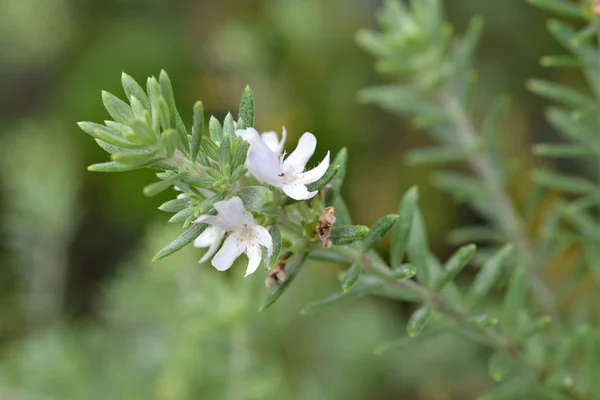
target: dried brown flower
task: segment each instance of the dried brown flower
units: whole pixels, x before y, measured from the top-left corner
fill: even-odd
[[[331,239],[330,241],[331,228],[334,224],[336,220],[334,213],[335,212],[334,208],[330,206],[324,209],[322,215],[320,216],[318,221],[317,232],[324,248],[330,248],[332,244]]]

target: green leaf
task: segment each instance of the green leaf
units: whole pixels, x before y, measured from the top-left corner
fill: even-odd
[[[131,98],[134,97],[138,99],[144,109],[151,109],[150,103],[148,97],[141,86],[129,75],[123,72],[121,76],[121,80],[122,86],[127,97],[131,102]]]
[[[340,169],[340,165],[335,165],[331,164],[323,176],[317,181],[307,185],[308,192],[319,190],[332,181]]]
[[[122,164],[125,164],[138,166],[147,163],[153,159],[156,153],[153,150],[152,152],[136,153],[116,153],[111,156],[112,160]]]
[[[269,230],[270,235],[272,239],[273,247],[273,251],[269,261],[268,269],[271,269],[278,261],[281,255],[282,247],[283,249],[282,237],[280,231],[276,226],[272,226]]]
[[[185,232],[172,242],[159,251],[155,256],[152,261],[156,261],[166,257],[181,249],[196,239],[208,226],[207,224],[192,224]]]
[[[149,144],[156,144],[157,136],[154,130],[144,122],[139,120],[133,120],[129,123],[132,129],[142,142]]]
[[[101,140],[105,142],[113,145],[131,149],[136,148],[140,148],[142,145],[133,143],[125,139],[117,133],[111,129],[105,126],[99,124],[95,124],[90,122],[79,122],[78,124],[80,128],[93,137]]]
[[[164,148],[166,157],[169,158],[173,157],[175,151],[179,144],[179,136],[177,132],[172,129],[169,129],[162,133],[162,145]]]
[[[243,122],[243,126],[238,126],[238,129],[243,129],[254,126],[255,107],[252,90],[251,90],[250,86],[246,86],[242,94],[239,108],[238,119],[241,119]]]
[[[235,136],[235,129],[233,116],[229,113],[228,113],[225,118],[223,124],[223,138],[234,138]]]
[[[417,271],[415,266],[410,264],[404,264],[397,267],[393,268],[394,278],[398,280],[407,279],[409,279],[415,276]]]
[[[458,275],[462,269],[466,266],[473,256],[476,250],[476,246],[472,244],[461,247],[447,260],[443,272],[435,286],[435,291],[440,291]]]
[[[399,212],[400,219],[396,224],[392,233],[390,256],[391,258],[391,266],[394,267],[400,266],[407,248],[414,215],[418,207],[419,195],[418,187],[413,186],[406,192],[401,201],[399,207]]]
[[[585,15],[582,8],[573,3],[567,1],[561,0],[526,0],[531,4],[535,6],[555,13],[567,17],[582,19],[585,19]]]
[[[88,171],[99,172],[121,172],[134,170],[140,168],[139,166],[124,164],[112,161],[111,162],[99,163],[88,166]]]
[[[209,137],[203,136],[201,142],[201,146],[208,156],[213,160],[218,161],[220,157],[219,152],[220,154],[219,148],[212,139],[208,138]]]
[[[240,179],[241,178],[248,172],[248,167],[244,165],[239,165],[236,169],[232,171],[230,178],[230,182],[233,183]]]
[[[244,140],[240,137],[236,137],[233,143],[232,157],[232,161],[231,165],[233,170],[234,170],[245,164],[246,158],[248,152],[249,144]]]
[[[540,96],[550,100],[555,101],[574,108],[594,108],[596,101],[589,96],[567,86],[554,82],[538,79],[532,79],[527,82],[528,89]]]
[[[189,142],[186,128],[177,109],[174,98],[173,91],[170,79],[165,71],[161,70],[159,77],[160,92],[168,104],[171,118],[171,126],[176,127],[178,133],[179,133],[184,153],[189,153]]]
[[[167,179],[162,180],[148,185],[143,189],[144,195],[151,197],[156,195],[162,192],[181,179],[187,174],[185,173],[179,173]]]
[[[594,129],[587,126],[581,121],[573,117],[573,115],[562,109],[554,107],[550,107],[546,113],[546,117],[550,123],[554,127],[570,139],[587,145],[595,149],[596,152],[600,152],[600,139]]]
[[[503,267],[506,263],[513,250],[512,244],[508,244],[503,247],[489,259],[484,263],[471,286],[469,295],[471,304],[475,304],[486,295],[499,278]]]
[[[497,382],[502,381],[511,368],[512,361],[509,354],[502,350],[499,350],[492,355],[489,362],[489,370],[491,378]]]
[[[342,197],[338,196],[333,203],[333,206],[335,210],[336,223],[340,225],[352,225],[352,219],[350,215],[349,211]]]
[[[165,99],[160,95],[157,100],[158,107],[160,118],[160,123],[163,129],[170,129],[175,127],[171,122],[171,117],[169,107]]]
[[[260,212],[264,211],[265,205],[273,200],[273,195],[271,191],[267,188],[263,186],[250,186],[242,189],[238,194],[242,201],[246,210],[251,211]]]
[[[533,146],[533,152],[535,155],[551,157],[568,158],[577,158],[598,156],[600,153],[594,149],[584,145],[572,144],[574,145],[566,144],[544,143],[542,144],[537,144]]]
[[[541,58],[540,61],[540,65],[544,67],[551,68],[578,68],[582,66],[582,63],[580,59],[571,56],[563,55],[549,55]]]
[[[182,198],[179,198],[167,201],[157,208],[160,210],[166,212],[170,212],[175,213],[181,211],[189,206],[190,200],[187,196]]]
[[[575,176],[544,170],[538,170],[533,173],[532,179],[539,184],[552,188],[562,190],[566,192],[577,194],[590,194],[597,197],[600,196],[600,191],[594,183],[586,179]]]
[[[338,226],[334,225],[331,230],[330,239],[334,245],[347,245],[355,242],[360,240],[365,237],[369,231],[369,227],[362,225]]]
[[[519,314],[525,305],[527,289],[527,279],[525,267],[520,266],[513,271],[509,282],[503,305],[501,317],[501,322],[503,330],[510,338],[514,338],[518,332],[519,328]]]
[[[355,263],[350,266],[346,271],[343,278],[342,283],[342,291],[345,293],[349,291],[356,282],[360,276],[362,271],[361,264]]]
[[[219,162],[221,167],[221,171],[224,171],[227,165],[230,165],[232,153],[231,152],[231,142],[230,138],[226,137],[220,142],[219,155]]]
[[[124,124],[128,124],[130,120],[134,118],[134,116],[130,106],[126,103],[110,93],[102,90],[102,97],[103,103],[106,109],[115,121]]]
[[[181,223],[188,220],[191,216],[195,214],[196,208],[192,206],[190,206],[178,212],[171,217],[168,222],[171,223]]]
[[[510,104],[509,98],[505,96],[501,96],[495,100],[490,110],[485,117],[482,128],[485,148],[491,155],[498,168],[502,167],[501,161],[500,148],[498,141],[500,128],[503,120],[504,120],[509,108]]]
[[[223,130],[219,121],[213,116],[211,116],[209,122],[209,134],[211,139],[216,143],[220,143],[222,139],[223,135]]]
[[[270,293],[267,296],[259,308],[259,312],[263,311],[274,304],[289,287],[294,280],[300,272],[303,266],[308,255],[308,253],[303,253],[303,254],[295,256],[292,260],[288,262],[285,269],[287,278],[282,284],[277,287]]]
[[[430,270],[428,262],[429,252],[429,247],[427,239],[426,231],[420,212],[417,210],[414,215],[408,246],[408,260],[416,267],[418,280],[426,286],[430,286],[433,275]]]
[[[410,337],[415,337],[419,335],[426,326],[430,320],[431,316],[433,312],[430,306],[424,305],[417,309],[411,316],[407,324],[407,332]]]
[[[465,36],[460,42],[457,59],[458,72],[462,72],[471,65],[473,57],[475,53],[480,40],[483,29],[484,22],[482,17],[478,16],[475,16],[470,19]]]
[[[363,240],[361,244],[361,248],[363,252],[365,252],[372,248],[380,242],[387,233],[394,225],[398,220],[401,216],[394,214],[390,214],[381,218],[370,230]]]
[[[329,206],[333,205],[340,194],[345,176],[346,172],[346,166],[348,157],[348,153],[346,148],[342,148],[337,154],[332,163],[332,165],[339,165],[340,167],[337,173],[330,182],[332,189],[328,194],[326,200],[326,204]]]
[[[204,133],[204,110],[202,102],[199,101],[194,104],[193,111],[193,124],[191,142],[191,150],[190,152],[192,161],[195,162],[201,145],[201,140]]]

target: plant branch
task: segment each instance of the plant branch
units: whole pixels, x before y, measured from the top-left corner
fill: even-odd
[[[531,282],[536,295],[538,305],[548,314],[555,317],[559,314],[554,298],[549,289],[537,273],[537,267],[535,263],[535,255],[532,245],[531,240],[525,232],[524,225],[510,198],[505,191],[501,176],[489,154],[475,151],[479,144],[480,136],[475,129],[464,107],[458,97],[452,93],[447,91],[441,93],[439,97],[441,105],[445,110],[454,126],[460,144],[467,154],[472,154],[468,161],[471,168],[481,181],[490,197],[490,201],[498,217],[495,221],[504,236],[515,246],[519,263],[528,267]]]
[[[493,327],[480,327],[469,322],[470,318],[469,314],[459,306],[451,303],[434,291],[416,281],[409,279],[396,280],[392,270],[388,265],[356,250],[347,246],[335,248],[336,252],[344,256],[351,262],[356,262],[361,264],[364,270],[371,270],[386,280],[390,281],[390,285],[402,288],[407,288],[421,297],[422,301],[430,305],[437,311],[445,315],[467,330],[483,338],[488,345],[494,349],[504,351],[510,355],[513,359],[532,371],[540,382],[547,378],[548,372],[545,367],[536,363],[526,356],[519,346]],[[590,400],[571,387],[561,388],[561,393],[571,400]]]

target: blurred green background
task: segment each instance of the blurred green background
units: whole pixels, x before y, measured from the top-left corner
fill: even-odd
[[[86,172],[86,166],[109,157],[74,124],[82,119],[99,122],[108,117],[100,99],[101,89],[121,95],[120,74],[124,70],[140,82],[164,69],[171,75],[180,112],[190,122],[192,102],[201,98],[209,113],[221,118],[230,110],[236,111],[240,93],[247,83],[255,90],[258,130],[278,130],[285,124],[290,135],[289,147],[307,130],[319,138],[317,159],[346,145],[351,161],[344,191],[356,223],[371,224],[382,215],[393,211],[402,192],[416,183],[421,187],[422,206],[431,236],[431,246],[442,259],[451,252],[446,232],[477,217],[428,185],[428,168],[405,168],[403,151],[428,142],[406,122],[370,106],[359,106],[355,100],[358,89],[383,82],[372,70],[372,60],[354,44],[355,31],[374,26],[379,0],[0,0],[0,264],[0,399],[474,399],[492,385],[486,373],[487,350],[455,336],[444,335],[378,356],[373,354],[374,346],[404,335],[404,320],[412,305],[364,298],[309,317],[297,313],[307,301],[328,295],[336,286],[337,267],[314,263],[305,268],[297,283],[274,308],[259,314],[257,308],[265,291],[260,274],[243,279],[243,267],[223,274],[197,262],[201,253],[191,247],[164,261],[149,263],[153,254],[179,234],[180,227],[167,225],[168,216],[155,208],[174,194],[145,199],[141,189],[153,180],[152,171],[105,174]],[[543,102],[525,90],[524,82],[531,77],[550,77],[537,65],[540,55],[561,52],[545,33],[544,15],[520,0],[490,1],[447,1],[447,14],[459,33],[473,14],[482,14],[487,24],[477,64],[481,76],[477,94],[482,113],[496,95],[510,93],[513,99],[510,116],[503,127],[503,145],[514,170],[523,171],[536,161],[530,156],[529,143],[554,136],[542,120]],[[526,174],[511,189],[519,202],[527,191]],[[551,77],[576,82],[576,76]]]

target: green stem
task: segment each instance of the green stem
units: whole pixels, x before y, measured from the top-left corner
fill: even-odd
[[[537,364],[526,355],[517,344],[504,336],[496,329],[491,327],[483,328],[469,323],[470,317],[468,313],[459,306],[451,303],[431,289],[411,279],[395,280],[393,272],[390,266],[348,246],[334,246],[333,250],[344,257],[351,263],[360,263],[364,270],[371,270],[386,280],[390,281],[390,285],[402,288],[408,288],[420,297],[422,301],[430,305],[437,311],[452,319],[459,325],[465,329],[483,338],[490,347],[507,352],[513,358],[518,362],[534,372],[538,380],[543,381],[549,373],[544,366]],[[563,388],[562,392],[569,400],[588,400],[573,388]]]
[[[535,262],[535,253],[532,247],[531,240],[526,233],[523,223],[510,198],[505,191],[501,175],[489,154],[475,151],[477,149],[480,136],[475,129],[463,105],[457,96],[449,92],[441,92],[440,101],[455,127],[456,133],[460,144],[468,154],[473,154],[469,159],[469,163],[473,171],[479,178],[489,196],[497,217],[495,221],[503,234],[516,247],[519,263],[528,267],[530,278],[534,291],[537,296],[537,303],[546,313],[555,317],[559,314],[555,301],[550,291],[538,274]]]

